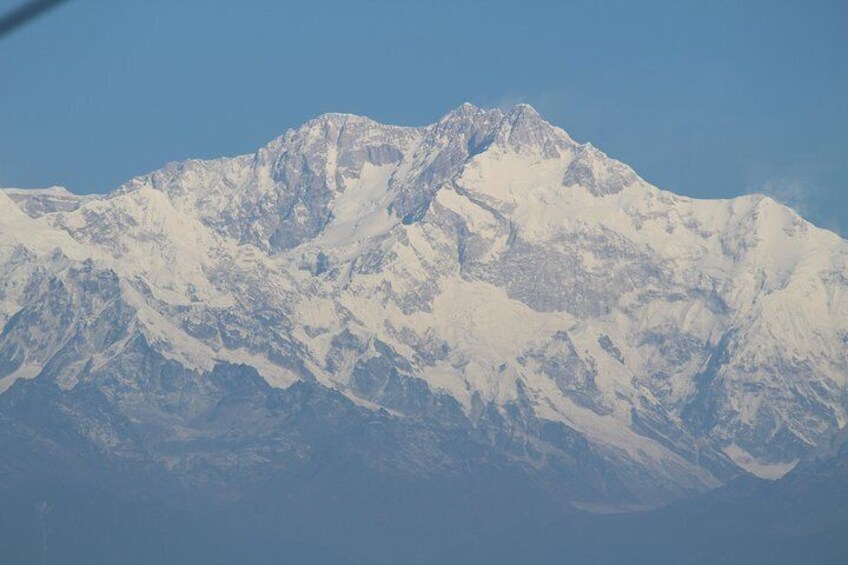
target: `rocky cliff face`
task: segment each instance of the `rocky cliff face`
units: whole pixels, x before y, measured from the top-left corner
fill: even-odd
[[[327,114],[243,157],[169,164],[102,197],[82,199],[67,193],[0,191],[0,407],[9,446],[37,444],[51,454],[81,452],[148,465],[185,484],[226,483],[295,468],[304,461],[409,476],[456,476],[491,469],[529,481],[571,502],[610,505],[651,505],[719,485],[742,472],[777,478],[846,423],[848,393],[848,243],[762,195],[725,200],[694,200],[657,189],[589,144],[579,144],[524,104],[506,112],[464,105],[430,126],[413,128],[382,125],[358,116]],[[0,473],[20,473],[20,467],[3,462]]]

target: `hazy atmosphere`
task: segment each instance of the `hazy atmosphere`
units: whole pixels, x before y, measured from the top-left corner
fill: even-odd
[[[85,565],[844,565],[848,558],[848,206],[844,187],[848,165],[848,10],[845,2],[343,2],[23,0],[0,5],[0,564]]]

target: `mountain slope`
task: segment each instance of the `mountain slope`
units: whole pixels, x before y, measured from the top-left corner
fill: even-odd
[[[0,388],[9,399],[52,389],[55,413],[74,414],[87,450],[162,466],[184,484],[195,485],[236,473],[260,476],[300,451],[267,447],[264,433],[283,434],[285,419],[255,422],[246,406],[231,415],[248,452],[233,469],[225,434],[208,429],[210,411],[244,375],[219,388],[215,376],[240,366],[263,377],[260,405],[279,391],[309,385],[338,400],[325,409],[379,415],[390,428],[410,426],[425,437],[397,461],[383,445],[363,443],[358,449],[413,476],[447,476],[494,464],[556,493],[562,500],[594,507],[650,506],[717,486],[744,472],[776,478],[845,424],[848,407],[848,243],[766,197],[755,195],[728,200],[695,200],[659,190],[589,144],[579,144],[524,104],[506,112],[464,105],[428,127],[383,126],[366,118],[340,114],[324,115],[268,143],[251,156],[170,164],[96,199],[0,190]],[[86,402],[67,407],[80,391],[93,391],[105,420],[86,413]],[[458,439],[489,455],[474,463],[460,449],[437,452]],[[21,423],[28,412],[10,400],[2,403],[2,417]],[[63,441],[29,421],[24,435],[59,444]],[[310,451],[324,441],[320,434],[303,441]]]

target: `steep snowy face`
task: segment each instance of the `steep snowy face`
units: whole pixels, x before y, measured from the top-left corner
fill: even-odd
[[[380,125],[366,118],[339,114],[327,114],[271,142],[254,155],[220,160],[173,163],[161,170],[134,180],[121,188],[119,192],[131,192],[151,188],[164,192],[181,213],[195,217],[221,235],[243,244],[251,244],[267,251],[278,251],[292,248],[315,237],[334,220],[334,201],[349,191],[361,193],[362,200],[372,201],[388,190],[389,177],[422,136],[418,129]]]
[[[195,216],[221,234],[272,252],[291,249],[349,221],[375,223],[384,212],[406,224],[422,219],[433,197],[442,186],[456,177],[471,157],[495,147],[515,152],[533,150],[552,160],[576,146],[565,133],[546,123],[531,107],[523,105],[506,114],[498,110],[483,110],[467,103],[429,127],[419,128],[385,126],[363,117],[341,114],[326,114],[270,142],[253,156],[214,160],[176,163],[126,184],[118,192],[128,192],[150,187],[165,192],[178,210]]]
[[[473,158],[451,187],[438,195],[439,212],[457,225],[462,278],[490,283],[535,311],[570,315],[574,326],[562,329],[583,342],[556,361],[576,381],[565,386],[554,378],[563,394],[598,413],[618,414],[646,434],[668,434],[641,427],[667,419],[694,436],[708,437],[720,451],[748,469],[767,476],[787,470],[811,446],[845,423],[846,345],[846,243],[831,233],[814,228],[790,210],[765,197],[752,196],[726,201],[695,201],[658,190],[638,178],[632,170],[586,145],[558,160],[535,159],[496,150]],[[580,359],[592,371],[574,369],[574,359]],[[803,397],[806,408],[789,399]],[[524,372],[527,357],[517,357]],[[593,383],[578,375],[594,375]]]
[[[286,388],[301,380],[340,392],[352,403],[429,425],[436,421],[470,429],[533,473],[567,469],[571,481],[580,475],[578,460],[592,467],[604,484],[580,484],[585,499],[619,488],[630,501],[654,501],[713,486],[741,471],[778,477],[848,420],[848,244],[766,197],[754,195],[728,200],[693,200],[660,190],[589,144],[579,144],[524,104],[506,112],[465,105],[426,127],[385,126],[360,116],[326,114],[270,142],[251,156],[170,164],[95,200],[54,193],[0,192],[0,388],[5,389],[21,377],[49,379],[70,391],[84,382],[105,388],[118,409],[140,418],[171,408],[143,404],[172,394],[151,389],[154,371],[178,371],[199,395],[205,378],[229,363],[252,366],[272,387]],[[550,433],[549,424],[568,430],[568,441]]]

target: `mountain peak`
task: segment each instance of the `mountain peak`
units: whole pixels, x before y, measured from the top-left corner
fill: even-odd
[[[468,102],[464,102],[459,106],[446,114],[439,120],[440,122],[453,119],[458,119],[476,116],[494,111],[491,109],[485,109]]]
[[[339,126],[349,123],[366,123],[377,124],[379,123],[367,116],[343,112],[326,112],[315,117],[305,123],[297,129],[307,129],[318,126],[324,126],[329,124]]]
[[[462,132],[485,130],[490,130],[503,120],[504,114],[500,109],[490,109],[482,108],[467,102],[446,114],[435,123],[428,127],[438,135],[446,134],[450,135]]]
[[[450,111],[439,120],[444,121],[450,119],[464,118],[485,115],[491,115],[498,114],[502,117],[507,117],[511,121],[523,118],[538,119],[542,119],[540,115],[530,104],[524,103],[518,103],[509,109],[481,107],[469,102],[464,102],[459,106]]]
[[[565,131],[552,125],[541,116],[530,104],[521,103],[514,106],[510,112],[506,115],[500,128],[500,141],[518,151],[530,149],[540,150],[545,158],[558,158],[564,150],[577,145]]]
[[[527,119],[536,119],[544,121],[536,110],[530,104],[524,103],[517,103],[510,111],[509,115],[512,120]]]

